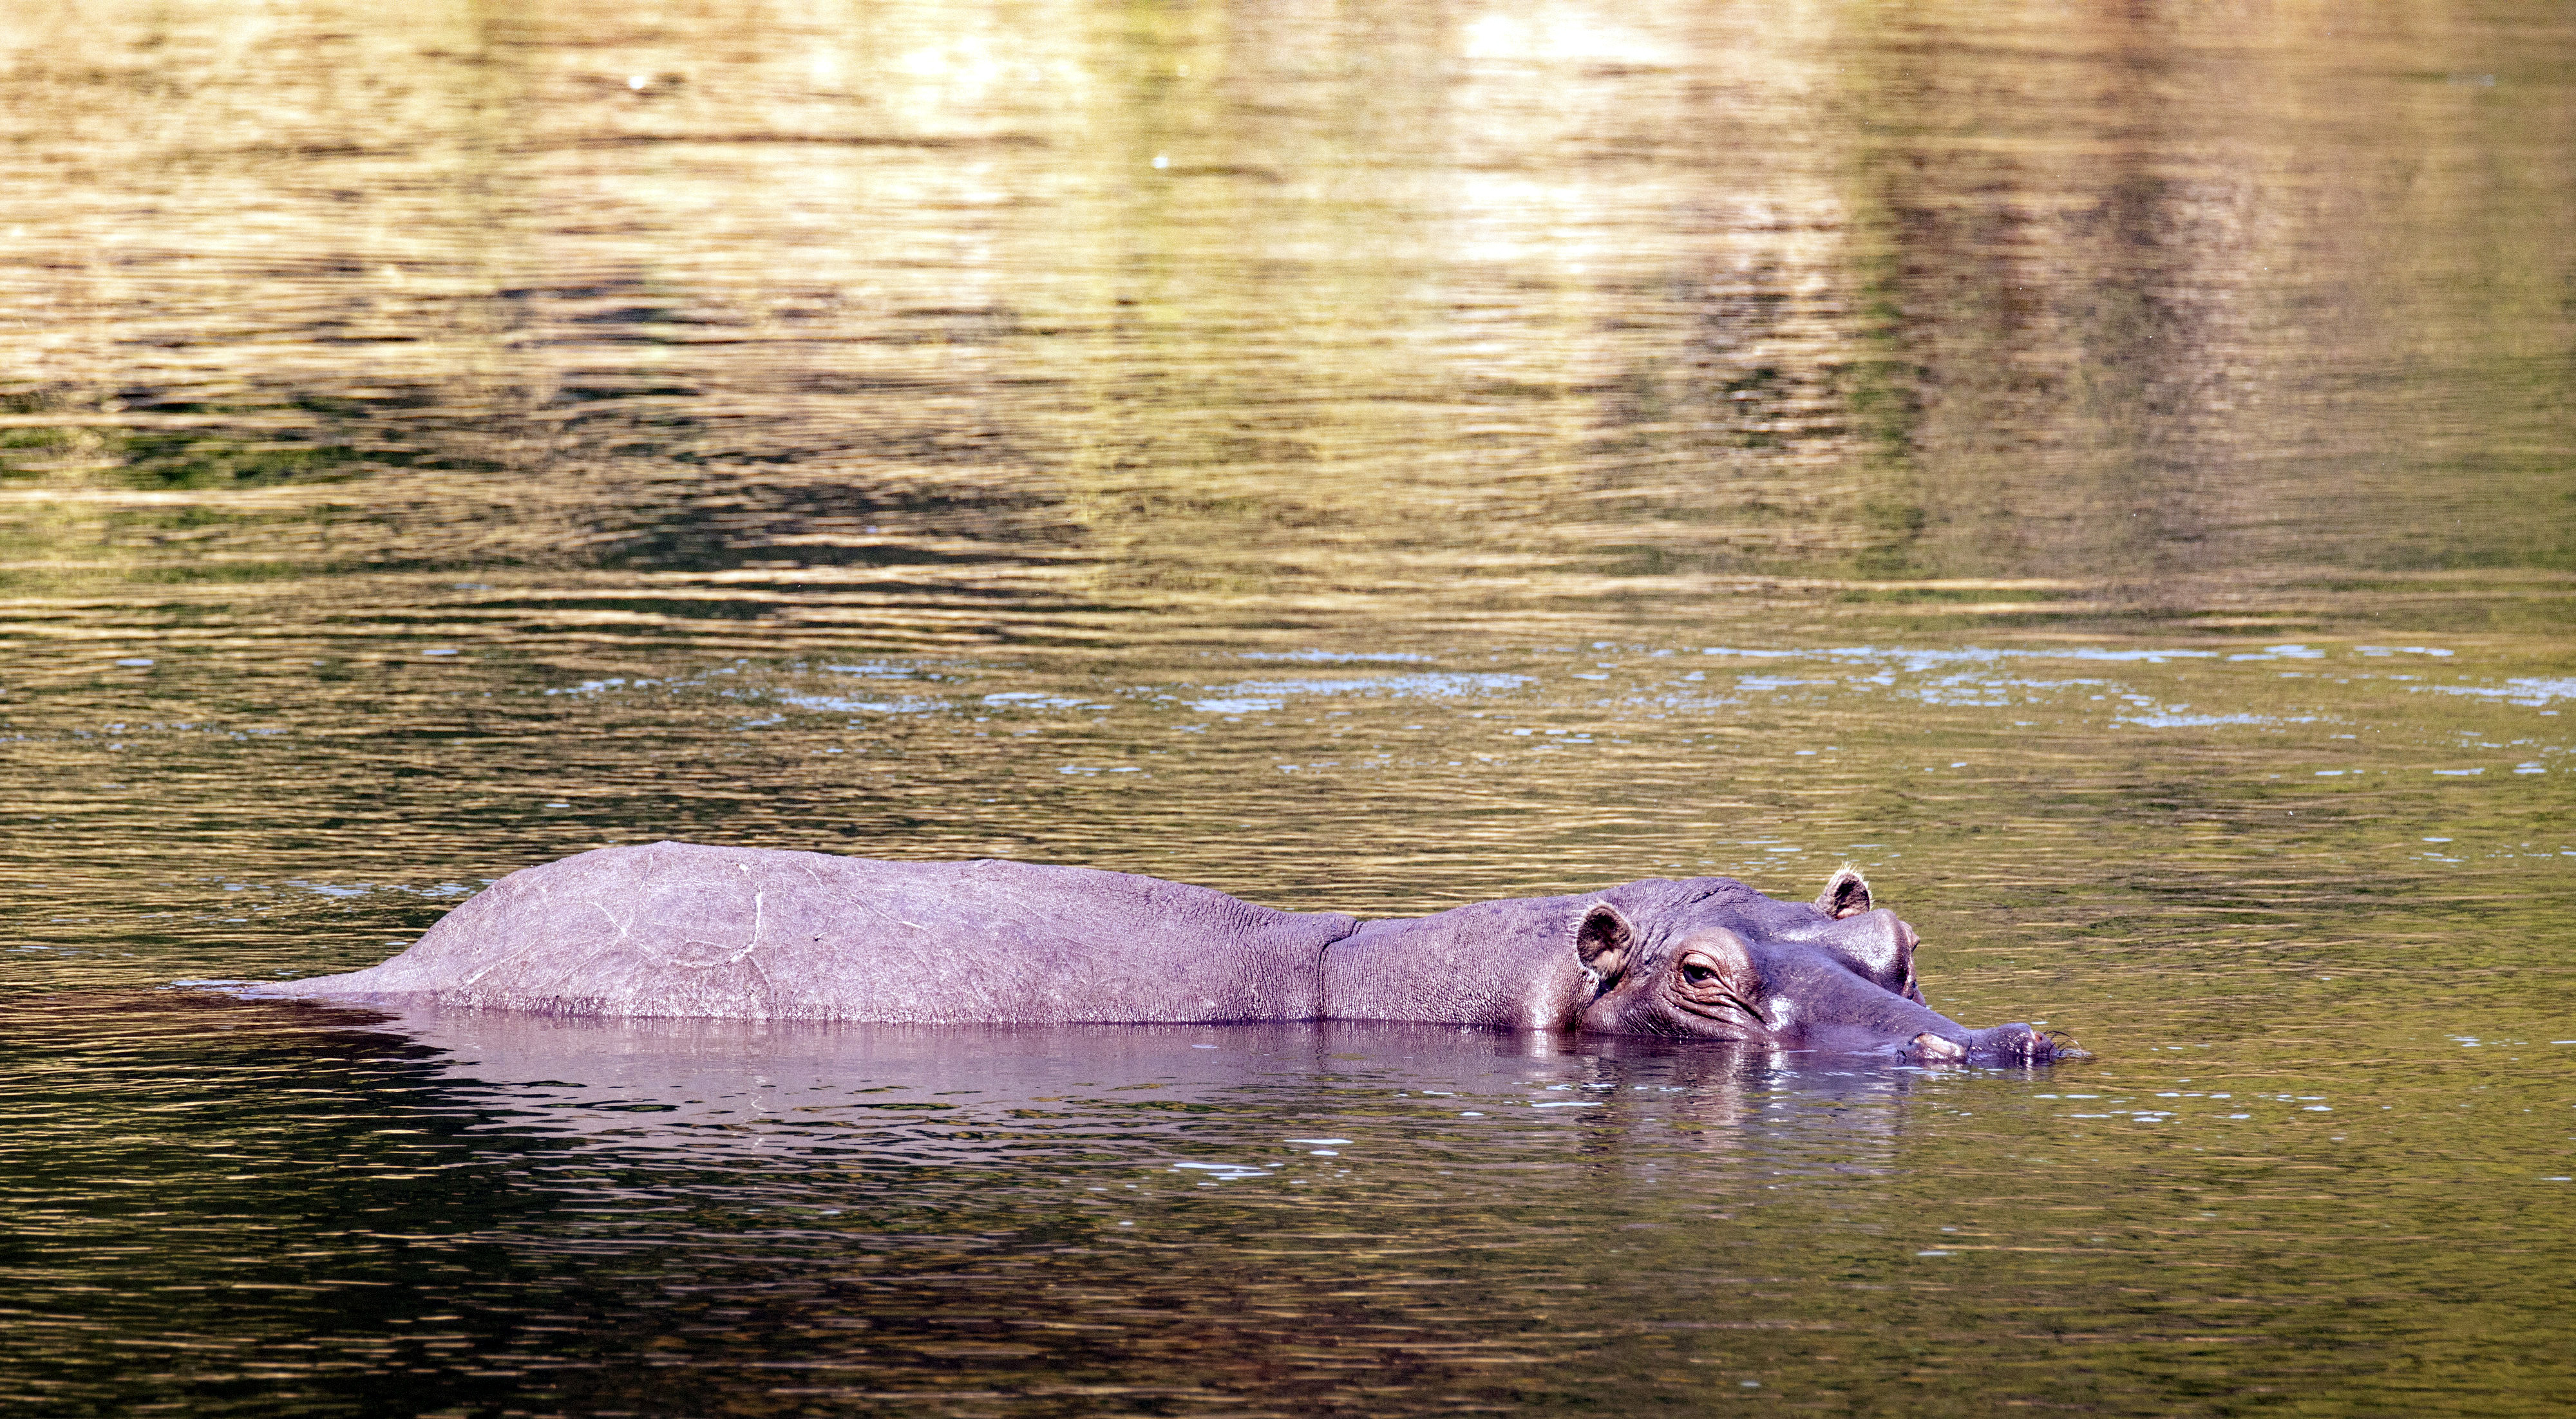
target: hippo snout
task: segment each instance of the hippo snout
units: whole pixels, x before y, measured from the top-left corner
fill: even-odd
[[[1964,1039],[1925,1030],[1910,1040],[1902,1053],[1919,1062],[1939,1064],[1960,1063],[1991,1065],[2036,1065],[2082,1054],[2070,1041],[2051,1036],[2020,1022],[1967,1032]]]
[[[2014,1023],[1973,1032],[1970,1044],[1971,1058],[1993,1058],[2005,1063],[2032,1064],[2051,1062],[2057,1055],[2056,1042],[2026,1024]]]

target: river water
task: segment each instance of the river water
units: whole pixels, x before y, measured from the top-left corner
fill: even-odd
[[[0,17],[0,1109],[0,1406],[21,1414],[1355,1415],[1514,1412],[2564,1413],[2576,1400],[2576,638],[2576,23],[2562,5],[1076,5],[35,3]],[[575,850],[668,837],[907,858],[995,855],[1161,874],[1285,907],[1381,915],[1704,872],[1803,898],[1848,860],[1918,928],[1930,1002],[1967,1024],[2041,1020],[2093,1052],[2039,1072],[1907,1069],[1626,1043],[1357,1026],[972,1032],[372,1016],[171,986],[346,970],[383,958],[489,879]]]

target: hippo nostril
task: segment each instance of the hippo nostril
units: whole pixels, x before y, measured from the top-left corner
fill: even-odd
[[[1928,1061],[1941,1062],[1952,1062],[1966,1058],[1967,1051],[1961,1044],[1927,1031],[1916,1036],[1911,1042],[1911,1048],[1920,1057]]]

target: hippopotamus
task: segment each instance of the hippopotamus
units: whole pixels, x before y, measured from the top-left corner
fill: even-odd
[[[589,1016],[935,1024],[1222,1023],[1358,1020],[1734,1041],[1772,1049],[1886,1056],[1919,1063],[2045,1063],[2068,1047],[2022,1023],[1971,1030],[1927,1008],[1914,971],[1915,933],[1846,865],[1812,902],[1777,901],[1732,878],[1648,879],[1584,894],[1483,902],[1419,918],[1373,920],[1263,907],[1208,888],[1103,870],[1008,861],[898,862],[801,852],[662,842],[600,849],[515,872],[458,906],[405,951],[370,969],[259,986],[255,995]]]

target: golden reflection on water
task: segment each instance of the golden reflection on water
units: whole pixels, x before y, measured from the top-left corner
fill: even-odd
[[[597,608],[607,626],[753,617],[890,644],[1154,634],[1169,626],[1555,624],[1608,607],[1906,608],[1941,621],[2150,613],[2212,628],[2407,615],[2554,620],[2576,564],[2563,505],[2569,140],[2558,81],[2513,60],[2566,38],[2550,9],[2335,21],[2302,7],[2231,20],[1931,9],[1413,6],[1359,16],[1255,6],[1128,13],[923,5],[344,15],[328,7],[24,11],[10,33],[9,319],[7,564],[25,615],[54,620],[50,588],[148,585],[193,603],[326,599],[406,603],[448,588],[402,569],[491,571],[577,611],[622,591],[673,596],[664,612]]]
[[[891,4],[481,7],[17,5],[0,28],[0,682],[0,1049],[0,1172],[24,1246],[1,1257],[0,1404],[358,1412],[390,1402],[1048,1412],[1597,1407],[2082,1402],[2113,1413],[2230,1413],[2280,1402],[2538,1413],[2567,1388],[2565,978],[2571,753],[2571,19],[2561,6],[980,6]],[[734,1123],[646,1094],[690,1073],[624,1036],[555,1044],[626,1060],[628,1103],[470,1075],[490,1040],[430,1040],[159,992],[170,979],[337,970],[381,958],[491,876],[592,845],[667,836],[927,858],[991,854],[1156,872],[1286,905],[1388,914],[1661,874],[1725,873],[1798,897],[1850,858],[1922,929],[1932,1003],[1965,1019],[2063,1025],[2098,1052],[2047,1076],[1834,1077],[1594,1043],[1353,1042],[1186,1097],[1121,1092],[1121,1045],[1031,1052],[1032,1111],[870,1131],[877,1068],[990,1070],[995,1047],[886,1044],[802,1102]],[[1169,1164],[1354,1130],[1373,1139],[1312,1179],[1330,1203],[1192,1182],[1117,1224],[1062,1165],[1161,1188]],[[1496,1108],[1422,1104],[1476,1089],[1619,1088],[1596,1122],[1492,1134]]]

